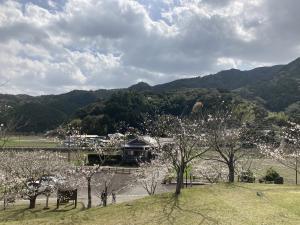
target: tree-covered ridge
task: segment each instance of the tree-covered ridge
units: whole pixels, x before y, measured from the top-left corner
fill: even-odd
[[[279,71],[282,66],[278,65],[271,67],[262,67],[247,71],[241,71],[236,69],[232,69],[219,72],[219,73],[206,76],[202,77],[189,78],[176,80],[165,84],[157,85],[152,88],[155,90],[166,90],[186,88],[215,88],[229,90],[233,90],[249,85],[255,84],[262,81],[269,80]]]
[[[299,101],[300,99],[300,57],[294,61],[282,67],[275,74],[271,80],[267,80],[262,82],[259,82],[255,85],[250,86],[243,88],[252,93],[252,96],[257,96],[264,100],[265,105],[269,110],[274,111],[283,111],[291,105]]]
[[[99,101],[81,109],[76,113],[71,123],[82,128],[82,132],[90,134],[95,133],[104,135],[105,134],[118,131],[118,129],[122,129],[122,124],[131,127],[138,128],[142,133],[144,128],[144,121],[157,115],[187,116],[192,114],[195,107],[195,103],[200,104],[202,112],[206,115],[213,114],[214,112],[230,105],[238,105],[236,112],[240,120],[250,121],[253,122],[266,120],[268,113],[263,107],[253,102],[248,101],[231,92],[224,92],[214,89],[182,89],[184,90],[159,93],[159,94],[150,92],[144,93],[133,92],[133,91],[115,93],[107,101]]]
[[[234,69],[219,72],[219,73],[202,77],[198,77],[178,80],[164,84],[153,86],[148,85],[147,83],[141,82],[126,89],[87,91],[76,90],[60,95],[49,95],[33,97],[26,95],[0,95],[0,122],[6,124],[12,131],[23,132],[43,132],[56,127],[63,123],[79,118],[83,123],[84,129],[90,132],[98,132],[102,133],[115,131],[120,121],[135,125],[140,123],[142,115],[156,111],[178,115],[189,112],[195,101],[205,101],[208,110],[216,103],[217,96],[237,96],[250,101],[267,110],[277,112],[282,111],[295,120],[299,120],[299,112],[300,90],[299,86],[300,72],[300,58],[286,65],[281,65],[269,67],[262,67],[247,71],[242,71]],[[102,123],[100,131],[98,123]]]

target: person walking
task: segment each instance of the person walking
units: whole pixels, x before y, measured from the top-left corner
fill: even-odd
[[[101,205],[104,206],[106,205],[104,205],[105,201],[105,193],[106,192],[102,191],[101,196]]]

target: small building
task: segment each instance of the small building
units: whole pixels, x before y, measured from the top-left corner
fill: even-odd
[[[124,163],[136,163],[148,161],[152,158],[152,149],[158,147],[157,141],[149,136],[140,136],[136,138],[127,142],[126,144],[122,145],[122,158]]]

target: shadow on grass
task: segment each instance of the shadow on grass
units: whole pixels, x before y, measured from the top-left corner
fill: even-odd
[[[24,208],[22,209],[14,210],[12,214],[10,209],[4,211],[4,210],[2,211],[6,214],[8,214],[0,218],[0,222],[11,221],[11,220],[15,220],[20,217],[24,217],[25,212],[30,210],[28,208]]]
[[[43,211],[43,209],[30,209],[26,207],[27,208],[15,209],[9,209],[5,211],[3,211],[4,216],[1,219],[0,217],[0,222],[9,221],[15,221],[20,220],[26,217],[27,215],[24,214],[28,214],[30,216],[34,216],[32,217],[37,218],[37,214]],[[5,215],[6,214],[8,215]]]
[[[143,224],[154,224],[153,220],[157,224],[168,224],[172,225],[179,224],[184,224],[180,219],[180,217],[185,217],[190,216],[193,220],[193,224],[197,224],[201,225],[208,224],[215,225],[220,223],[215,219],[207,215],[207,211],[212,210],[208,208],[200,208],[196,210],[190,208],[188,204],[183,205],[180,201],[180,196],[176,196],[175,194],[171,194],[167,196],[161,196],[158,198],[153,199],[152,204],[157,205],[162,205],[162,213],[157,214],[155,212],[153,217],[150,216]],[[138,215],[135,208],[132,207],[130,211],[132,218],[136,218]]]
[[[42,216],[43,215],[49,215],[49,216],[54,213],[63,213],[75,211],[77,212],[85,210],[85,208],[83,204],[82,203],[78,203],[76,210],[73,206],[73,204],[67,204],[62,206],[58,209],[54,208],[54,204],[50,209],[45,210],[42,206],[38,205],[35,209],[29,209],[28,207],[24,206],[14,206],[6,210],[2,210],[1,213],[0,219],[0,223],[4,222],[13,221],[21,221],[19,220],[38,218]]]
[[[56,213],[63,212],[61,213],[68,212],[69,212],[73,210],[80,211],[84,211],[86,209],[83,203],[81,203],[81,202],[77,204],[77,208],[74,208],[74,204],[73,203],[60,205],[60,207],[58,208],[56,208],[46,211],[46,213]]]
[[[182,207],[179,199],[181,197],[174,194],[173,194],[165,206],[164,205],[163,212],[165,217],[169,224],[176,224],[176,220],[178,217],[179,216],[177,212],[179,212],[179,214],[184,213],[188,213],[198,217],[200,217],[199,220],[199,225],[203,224],[206,222],[208,222],[210,224],[218,224],[218,221],[202,212],[203,211],[207,211],[211,209],[202,209],[204,208],[197,210],[190,209],[187,207]]]

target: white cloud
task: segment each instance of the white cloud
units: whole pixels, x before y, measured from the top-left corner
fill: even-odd
[[[0,80],[10,80],[0,91],[7,93],[24,93],[35,94],[60,93],[74,89],[91,89],[125,87],[142,80],[155,84],[172,80],[180,77],[201,75],[231,68],[248,69],[257,65],[268,65],[278,63],[285,63],[300,55],[300,36],[299,17],[300,2],[292,0],[176,0],[155,1],[145,0],[134,1],[130,0],[65,0],[53,1],[24,0],[20,1],[0,1]]]

